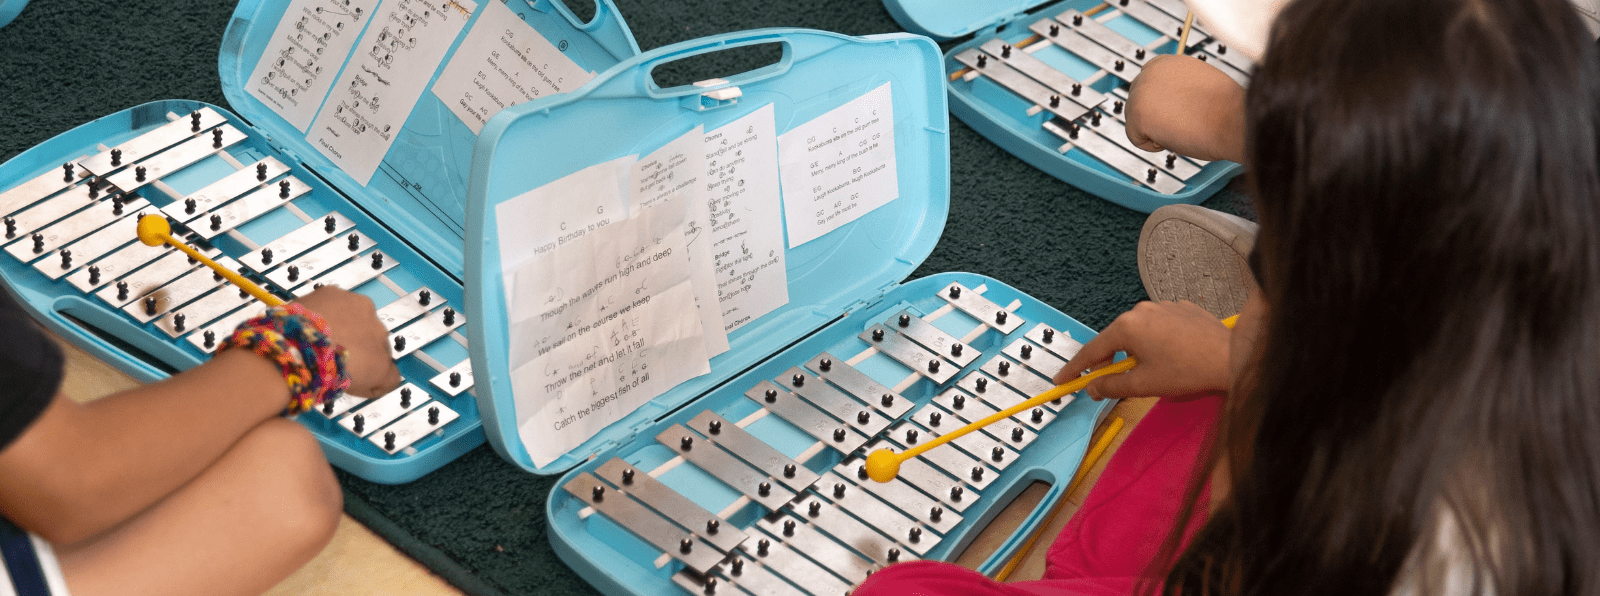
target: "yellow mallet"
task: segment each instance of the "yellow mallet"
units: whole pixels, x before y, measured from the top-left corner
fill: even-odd
[[[868,476],[877,482],[886,483],[896,478],[901,462],[993,423],[1010,417],[1016,414],[1081,390],[1093,380],[1106,375],[1124,373],[1138,364],[1136,358],[1130,357],[1053,388],[1023,402],[938,437],[931,441],[897,454],[887,449],[879,449],[867,455],[865,466]],[[1222,321],[1225,326],[1232,328],[1237,319],[1237,314]]]
[[[269,306],[284,305],[284,301],[266,291],[250,280],[220,265],[172,236],[170,225],[164,216],[153,214],[146,214],[139,219],[137,229],[138,238],[143,243],[152,247],[168,244],[182,251],[192,258],[204,264],[234,284]]]
[[[1186,49],[1187,41],[1195,19],[1193,12],[1191,11],[1186,14],[1184,23],[1180,32],[1176,54],[1182,55]]]

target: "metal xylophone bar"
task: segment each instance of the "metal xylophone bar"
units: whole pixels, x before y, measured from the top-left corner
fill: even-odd
[[[1129,0],[1119,0],[1112,6],[1116,11],[1126,15],[1154,30],[1176,41],[1181,37],[1183,26],[1187,11],[1175,15],[1147,0],[1136,2]],[[1183,51],[1191,51],[1205,39],[1211,37],[1201,24],[1195,24],[1188,40],[1188,46]],[[1115,18],[1116,13],[1108,13],[1104,18],[1108,20]],[[1064,12],[1056,19],[1061,19],[1069,13]]]
[[[978,443],[979,449],[973,449],[969,447],[965,447],[968,453],[973,453],[984,452],[994,454],[1005,454],[1007,456],[994,464],[1001,467],[996,469],[1003,469],[1004,463],[1009,457],[1012,451],[1008,449],[1001,449],[993,441],[985,443]],[[1034,435],[1021,425],[1018,425],[1005,433],[1009,440],[1018,444],[1017,447],[1025,446],[1026,443],[1031,441]],[[935,407],[931,405],[921,410],[912,417],[912,420],[923,425],[926,428],[937,425],[930,425],[928,421],[936,419],[933,414],[939,414],[941,418],[947,410],[928,411]],[[841,476],[849,473],[849,468],[854,467],[858,474],[865,471],[856,460],[855,457],[841,464],[838,472]],[[969,313],[987,319],[992,315],[1000,315],[992,307],[989,309],[980,308],[968,308]],[[982,466],[972,466],[973,471],[971,478],[972,481],[981,482],[985,473],[989,468]],[[794,511],[806,511],[805,515],[811,517],[816,517],[820,514],[814,512],[810,504],[795,506]],[[897,315],[893,319],[903,328],[911,328],[910,322],[904,318]],[[942,342],[936,341],[929,341],[927,345],[934,346],[936,350],[938,346],[949,345],[947,339]],[[888,500],[900,505],[908,501],[903,495]],[[881,519],[878,514],[869,514],[859,516],[863,519]],[[903,509],[909,512],[915,512],[920,511],[920,508],[913,506],[907,507],[902,505]],[[840,492],[845,488],[842,482],[834,485],[835,492]],[[1045,375],[1053,374],[1055,370],[1049,370],[1037,369]],[[1035,363],[1041,366],[1049,366],[1042,358]],[[953,490],[950,491],[952,497],[959,498],[960,492]],[[948,531],[949,526],[945,527],[936,528],[939,532],[944,533]],[[932,521],[924,514],[920,520],[926,523]],[[952,395],[952,391],[947,391],[940,395],[941,398]],[[1039,333],[1043,333],[1046,328],[1037,328],[1032,332]],[[1018,349],[1019,344],[1014,343],[1007,349]],[[826,496],[829,492],[819,489],[818,494]],[[936,518],[943,508],[934,510],[937,512],[931,514]],[[1004,322],[1005,317],[1001,315],[993,318]],[[858,508],[845,507],[849,511],[856,512]],[[884,530],[885,534],[893,535],[893,530]],[[1043,381],[1043,378],[1035,377],[1034,381]],[[871,487],[873,483],[866,483],[862,486]],[[915,368],[915,364],[911,363],[907,363],[910,367]],[[1054,335],[1054,330],[1051,329],[1047,331]],[[951,288],[958,290],[957,294],[959,297],[959,288]],[[1015,326],[1009,326],[1009,328],[1014,330]],[[903,486],[896,483],[894,486]],[[1030,353],[1032,348],[1027,348]],[[962,446],[959,441],[957,446]],[[918,429],[906,429],[909,431]],[[889,436],[895,436],[892,432]],[[991,462],[995,458],[991,456]],[[827,510],[823,509],[824,515]],[[997,438],[999,436],[991,434]],[[981,415],[987,415],[986,412]],[[914,490],[910,492],[917,493]],[[960,303],[959,300],[955,303]]]
[[[614,457],[592,474],[579,474],[563,488],[587,505],[578,514],[582,519],[598,512],[661,551],[657,568],[676,560],[684,566],[672,579],[686,590],[702,593],[788,593],[843,594],[877,568],[927,554],[964,520],[962,514],[1036,437],[1036,431],[1052,420],[1060,404],[1016,416],[1013,421],[955,441],[956,449],[937,449],[904,463],[899,477],[886,485],[866,480],[861,450],[883,447],[899,450],[986,415],[1022,399],[1014,388],[1048,380],[1050,362],[1061,362],[1071,339],[1039,324],[1026,333],[1052,338],[1042,344],[1064,350],[1057,352],[1020,338],[1003,349],[1029,351],[1027,362],[999,378],[974,370],[958,382],[986,388],[973,395],[951,386],[919,408],[900,393],[924,377],[940,386],[983,355],[970,344],[992,329],[1007,335],[1025,323],[1010,310],[981,297],[983,291],[954,284],[939,291],[946,304],[923,318],[903,309],[861,334],[868,347],[849,360],[824,352],[770,380],[760,381],[744,393],[758,408],[736,423],[708,410],[659,432],[655,439],[676,456],[646,472]],[[735,491],[740,496],[714,513],[656,479],[687,463]],[[773,414],[813,439],[811,446],[792,459],[745,428]],[[855,366],[879,353],[912,371],[895,387],[887,387]],[[956,337],[931,324],[940,317],[959,309],[980,324],[965,337]],[[738,530],[729,521],[754,503],[764,511],[752,526]],[[839,454],[838,462],[819,474],[805,463],[831,451]]]
[[[976,490],[987,485],[994,477],[986,473],[990,468],[985,465],[973,465],[971,474],[964,479],[974,488],[973,494],[963,497],[963,489],[951,487],[947,490],[935,489],[927,492],[958,502],[970,502],[977,497]],[[923,428],[907,428],[903,425],[896,427],[896,431],[904,429],[907,434],[915,433],[920,434],[926,432],[930,436],[934,434],[930,430],[937,425],[930,422],[945,416],[947,411],[939,409],[935,406],[930,405],[924,407],[912,416],[912,421],[921,424]],[[917,515],[922,523],[934,524],[941,517],[949,524],[951,518],[943,516],[944,508],[940,505],[934,505],[926,509],[915,505],[908,506],[904,504],[911,500],[902,495],[888,500],[899,505],[906,511]],[[966,311],[983,321],[1005,321],[1006,317],[998,313],[999,309],[991,305],[986,308],[979,302],[970,303],[964,302],[958,298],[952,302],[952,306],[961,305],[971,305]],[[950,458],[951,453],[947,452],[936,458],[929,457],[932,461],[941,462],[943,473],[933,471],[933,474],[948,479],[952,476],[960,478],[957,468],[965,464],[972,463],[974,459],[963,460],[958,457]],[[987,441],[967,444],[957,443],[970,457],[980,453],[996,453],[995,449],[1001,447],[992,438]],[[842,476],[849,474],[852,468],[858,476],[864,471],[859,462],[859,458],[851,458],[842,463],[836,471]],[[924,345],[937,351],[952,344],[947,338],[924,337],[928,340]],[[1025,429],[1014,429],[1009,435],[1017,436],[1013,441],[1023,442],[1031,441],[1033,435]],[[914,328],[910,321],[896,314],[891,320],[895,321],[895,325],[903,329],[910,329]],[[1001,461],[994,464],[1001,470],[1013,452],[1009,449],[1001,449],[1000,453],[1006,454]],[[795,506],[794,511],[805,511],[805,515],[809,517],[820,516],[811,512],[811,505]],[[883,518],[880,513],[858,515],[863,519],[879,520]],[[894,535],[894,529],[879,527],[880,531],[887,535]],[[934,528],[939,532],[946,533],[953,525]],[[917,369],[917,362],[902,362],[910,368]],[[906,530],[908,539],[917,534],[918,530]],[[887,486],[910,488],[909,484],[896,483]],[[1007,324],[1006,329],[1014,329],[1020,322]],[[857,513],[858,507],[845,507],[845,510]],[[826,498],[828,491],[819,489],[818,493]],[[868,482],[859,485],[868,488],[872,487],[873,483]],[[840,483],[834,486],[836,492],[844,486]],[[898,432],[892,432],[887,436],[892,437],[898,436]],[[913,489],[909,489],[912,494],[923,494]],[[956,296],[960,296],[959,288],[951,288],[957,290]],[[947,390],[942,396],[951,395]],[[962,462],[953,466],[951,462]],[[920,360],[922,353],[915,357]],[[874,347],[881,349],[881,344]],[[932,456],[934,451],[926,455]]]
[[[1153,45],[1164,45],[1167,39],[1177,40],[1181,35],[1183,23],[1188,11],[1187,7],[1179,0],[1119,0],[1106,6],[1113,9],[1094,19],[1084,19],[1084,25],[1093,29],[1106,29],[1091,23],[1104,23],[1124,14],[1164,36]],[[1214,38],[1202,24],[1195,24],[1185,52],[1212,64],[1242,85],[1248,85],[1249,73],[1255,68],[1252,60],[1237,52],[1229,52],[1227,46]],[[1065,24],[1079,22],[1080,14],[1068,9],[1055,16],[1053,20]],[[1143,64],[1149,58],[1124,54]],[[1106,41],[1106,47],[1117,48],[1120,42]],[[1031,29],[1036,33],[1042,32],[1037,22]]]
[[[1045,129],[1053,131],[1066,142],[1059,150],[1063,152],[1076,147],[1121,173],[1158,191],[1171,194],[1184,189],[1183,179],[1161,170],[1159,165],[1150,163],[1144,156],[1148,153],[1130,146],[1124,131],[1117,135],[1109,135],[1095,127],[1089,133],[1080,135],[1080,125],[1073,123],[1088,116],[1087,120],[1099,125],[1108,115],[1114,119],[1121,116],[1120,102],[1109,112],[1102,109],[1106,96],[1096,93],[1093,98],[1101,101],[1088,111],[1064,110],[1061,98],[1079,97],[1092,92],[1084,83],[1071,83],[1065,90],[1052,88],[1001,60],[989,58],[988,49],[973,48],[956,54],[956,60],[973,68],[973,73],[988,77],[1038,106],[1043,106],[1067,125],[1056,124],[1057,120],[1046,120]],[[1057,71],[1041,63],[1023,68],[1034,68],[1040,78],[1051,79],[1065,78]],[[1181,162],[1197,171],[1199,167],[1178,156],[1172,155],[1173,166]],[[1088,47],[1092,42],[1080,37],[1081,45]],[[1024,51],[1011,51],[1010,56],[1026,55]],[[1126,70],[1131,73],[1136,67],[1129,66]],[[1019,63],[1027,64],[1026,60],[1013,60]],[[1062,35],[1075,35],[1069,30]]]
[[[1254,64],[1249,58],[1237,52],[1229,52],[1227,46],[1210,35],[1202,25],[1195,24],[1185,52],[1210,63],[1242,85],[1247,85]],[[1180,37],[1186,11],[1179,1],[1176,5],[1170,0],[1147,0],[1140,2],[1119,0],[1115,8],[1130,17],[1156,31],[1165,33],[1173,39]]]
[[[1214,38],[1198,23],[1192,32],[1187,53],[1210,63],[1242,85],[1247,85],[1254,65],[1249,58],[1237,52],[1229,52],[1227,46]],[[1170,0],[1146,0],[1147,4],[1129,2],[1126,6],[1120,7],[1124,13],[1156,31],[1173,31],[1172,36],[1175,40],[1180,34],[1187,11],[1180,3],[1175,4]]]
[[[1172,153],[1151,153],[1138,148],[1128,139],[1125,129],[1124,102],[1122,97],[1116,95],[1108,96],[1091,90],[1025,51],[1009,51],[1001,40],[995,39],[984,43],[981,48],[991,59],[1006,65],[989,68],[982,71],[1011,89],[1025,88],[1027,97],[1039,95],[1038,85],[1043,85],[1051,93],[1049,97],[1085,98],[1084,103],[1094,102],[1087,111],[1077,116],[1065,119],[1077,126],[1088,126],[1103,139],[1109,141],[1150,166],[1161,168],[1173,177],[1181,181],[1195,175],[1206,162],[1184,158]],[[1094,42],[1080,38],[1072,42],[1073,30],[1066,30],[1057,37],[1046,37],[1081,55],[1088,53],[1087,48],[1098,48]],[[1121,161],[1131,161],[1111,149],[1096,149],[1096,155],[1114,155]],[[1043,20],[1032,25],[1035,31],[1047,31]],[[969,50],[961,59],[974,62],[973,51]],[[1070,142],[1079,138],[1074,134],[1067,134],[1062,137]],[[1128,67],[1129,77],[1137,75],[1136,67]],[[1086,23],[1097,21],[1076,15]],[[1111,30],[1105,29],[1104,35],[1116,35]],[[1004,66],[1012,67],[1016,72],[1008,71]],[[1115,64],[1125,64],[1120,57]],[[1102,63],[1114,58],[1103,58]],[[1111,106],[1105,109],[1109,98]]]
[[[290,173],[290,168],[272,156],[243,164],[228,151],[248,138],[213,109],[203,108],[183,117],[169,114],[170,121],[117,145],[66,163],[0,194],[8,253],[53,281],[65,278],[76,290],[94,295],[135,322],[208,353],[242,321],[261,312],[262,304],[174,249],[147,247],[136,241],[133,223],[141,214],[159,210],[189,232],[189,244],[228,267],[266,281],[282,295],[300,296],[326,284],[353,289],[369,281],[379,281],[401,298],[380,309],[380,318],[391,333],[392,354],[397,358],[411,356],[439,373],[427,384],[450,398],[471,389],[470,363],[464,359],[447,367],[419,349],[448,337],[465,347],[465,340],[456,331],[465,318],[427,287],[407,292],[384,274],[398,264],[355,229],[355,222],[335,211],[315,220],[295,205],[313,189]],[[347,395],[318,410],[337,426],[390,455],[398,454],[460,416],[417,384],[408,383],[391,393],[371,400]],[[236,170],[185,196],[161,180],[214,157]],[[282,210],[303,221],[301,227],[261,246],[237,230],[240,226]],[[224,236],[249,249],[245,254],[225,255],[210,244]],[[148,198],[162,195],[171,200],[158,209]]]
[[[1181,36],[1188,7],[1172,0],[1145,0],[1141,2],[1119,0],[1111,7],[1116,9],[1098,19],[1086,19],[1075,10],[1067,10],[1054,16],[1054,21],[1077,26],[1081,21],[1086,30],[1099,30],[1098,34],[1090,35],[1097,42],[1130,58],[1134,56],[1122,42],[1116,42],[1120,36],[1101,23],[1117,18],[1118,12],[1166,35],[1154,45],[1165,45],[1166,39],[1177,40]],[[1189,36],[1189,45],[1183,51],[1211,64],[1242,85],[1250,84],[1250,73],[1254,68],[1254,62],[1244,54],[1227,50],[1227,45],[1212,37],[1202,24],[1196,24]],[[1149,58],[1139,55],[1136,61],[1143,65]],[[1040,32],[1037,23],[1029,29]]]
[[[1141,68],[1153,55],[1153,50],[1132,41],[1113,30],[1098,19],[1114,19],[1118,13],[1108,11],[1097,17],[1089,17],[1075,10],[1070,9],[1052,18],[1043,19],[1030,24],[1030,31],[1068,50],[1101,69],[1126,82],[1130,82],[1140,74]]]
[[[948,407],[944,404],[925,406],[911,419],[916,423],[935,432],[961,427],[970,422],[981,420],[997,411],[989,406],[963,398],[963,408]],[[979,430],[988,443],[1003,442],[1020,451],[1032,442],[1037,435],[1025,419],[1014,418],[1009,421],[990,425]],[[959,389],[951,388],[940,394],[952,398],[961,394]],[[1039,425],[1048,424],[1048,419]]]
[[[1125,174],[1145,169],[1144,177],[1149,178],[1148,167],[1162,168],[1182,182],[1197,173],[1207,162],[1185,158],[1172,153],[1151,153],[1138,148],[1129,141],[1124,126],[1124,97],[1102,94],[1086,87],[1088,83],[1076,81],[1030,54],[1049,45],[1043,42],[1016,52],[1009,50],[1003,41],[995,39],[984,43],[980,50],[970,50],[959,55],[957,59],[976,65],[979,53],[989,57],[984,63],[998,62],[1004,64],[985,68],[982,72],[1027,98],[1044,97],[1046,104],[1056,101],[1051,97],[1066,97],[1090,105],[1088,110],[1079,115],[1064,119],[1077,125],[1088,126],[1100,137],[1078,144],[1082,146],[1104,139],[1121,148],[1127,154],[1108,148],[1094,149],[1096,157],[1106,161],[1115,160]],[[1070,51],[1082,55],[1107,54],[1097,59],[1100,64],[1127,64],[1122,59],[1108,54],[1105,49],[1067,29],[1046,19],[1033,24],[1032,29]],[[1047,122],[1069,144],[1078,138],[1073,128]],[[1137,66],[1129,66],[1121,74],[1130,78],[1138,74]],[[1126,156],[1131,155],[1145,162],[1144,167]],[[1109,98],[1110,110],[1105,109]],[[1105,34],[1116,35],[1107,29]],[[1134,55],[1144,51],[1141,47]]]

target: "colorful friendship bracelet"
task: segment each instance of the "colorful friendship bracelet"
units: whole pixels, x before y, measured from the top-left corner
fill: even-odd
[[[350,383],[346,369],[347,353],[344,348],[333,343],[327,335],[328,326],[325,320],[296,303],[269,308],[264,314],[246,321],[240,325],[229,339],[218,347],[217,354],[234,347],[250,349],[253,353],[267,357],[280,367],[291,394],[284,415],[293,415],[340,396]]]

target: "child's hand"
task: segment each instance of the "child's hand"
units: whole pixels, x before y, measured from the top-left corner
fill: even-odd
[[[390,353],[387,330],[377,317],[373,302],[368,297],[331,286],[325,286],[298,300],[304,307],[320,316],[328,323],[330,339],[348,350],[347,370],[352,382],[347,392],[362,397],[380,397],[397,388],[403,380]]]
[[[1244,163],[1244,89],[1213,66],[1189,56],[1161,55],[1150,60],[1130,85],[1125,128],[1131,142],[1142,149],[1153,152],[1167,150],[1178,154],[1205,160],[1227,160]]]
[[[1085,369],[1103,367],[1110,364],[1115,352],[1122,351],[1138,359],[1139,364],[1128,372],[1101,377],[1087,385],[1087,392],[1093,399],[1156,396],[1178,396],[1210,391],[1227,391],[1230,382],[1229,353],[1230,330],[1206,310],[1190,302],[1142,302],[1122,315],[1081,349],[1054,377],[1054,383],[1060,384],[1075,378]]]

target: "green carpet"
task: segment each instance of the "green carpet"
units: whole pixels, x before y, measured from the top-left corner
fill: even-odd
[[[35,0],[11,26],[0,30],[0,162],[64,131],[113,112],[156,99],[193,99],[227,107],[219,86],[216,55],[234,4],[217,0]],[[957,121],[952,121],[951,215],[939,245],[913,278],[946,271],[970,271],[992,276],[1026,292],[1098,330],[1145,295],[1136,272],[1134,248],[1145,215],[1102,201],[1028,166]],[[556,478],[529,475],[483,447],[415,482],[401,486],[376,485],[341,473],[348,512],[452,583],[473,594],[586,594],[594,591],[557,559],[547,540],[543,505]],[[765,27],[806,27],[859,35],[901,30],[877,0],[790,0],[781,2],[742,0],[615,0],[643,50],[708,35]],[[1235,213],[1249,209],[1235,182],[1206,205]]]

